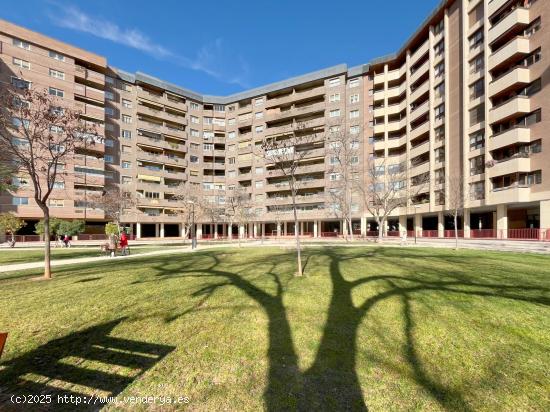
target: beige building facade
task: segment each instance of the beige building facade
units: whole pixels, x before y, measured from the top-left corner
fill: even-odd
[[[199,188],[207,199],[223,208],[232,191],[240,189],[251,195],[255,218],[245,227],[234,227],[222,218],[198,221],[197,234],[201,237],[290,235],[296,230],[305,236],[331,236],[346,231],[341,218],[332,206],[329,194],[335,176],[331,171],[331,151],[326,136],[336,128],[342,133],[357,135],[360,146],[355,162],[361,184],[368,185],[367,164],[376,163],[385,169],[399,165],[407,170],[406,188],[426,178],[427,184],[392,214],[384,230],[394,235],[406,228],[410,235],[438,237],[453,236],[455,227],[449,216],[451,189],[459,179],[465,204],[458,228],[461,237],[542,238],[550,227],[549,121],[550,101],[550,33],[546,23],[550,18],[550,2],[541,0],[459,0],[442,2],[397,53],[354,67],[336,66],[228,96],[206,96],[142,73],[129,73],[109,66],[106,59],[0,20],[0,81],[7,87],[42,87],[60,95],[101,129],[104,139],[92,148],[83,148],[68,169],[68,177],[52,196],[52,215],[86,220],[90,232],[100,233],[106,218],[100,208],[88,200],[111,185],[117,185],[134,195],[136,207],[126,211],[123,219],[137,237],[179,237],[183,233],[176,195],[184,181]],[[300,225],[294,229],[288,185],[279,170],[256,154],[265,138],[298,135],[308,136],[307,143],[295,147],[308,152],[297,171],[300,187],[297,199]],[[22,183],[17,191],[0,195],[0,211],[13,211],[30,222],[41,217],[27,186]],[[352,205],[354,234],[369,235],[379,229],[358,195]]]

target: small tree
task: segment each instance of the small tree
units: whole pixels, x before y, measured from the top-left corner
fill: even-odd
[[[200,191],[197,187],[192,185],[187,181],[178,186],[173,197],[178,200],[178,207],[175,212],[181,217],[181,221],[184,241],[192,230],[192,225],[199,219],[201,210],[201,203],[200,199],[202,198]]]
[[[353,196],[357,189],[359,176],[358,169],[360,150],[360,141],[358,133],[353,133],[343,129],[338,125],[335,131],[330,131],[333,127],[329,128],[327,139],[328,154],[330,161],[330,165],[327,173],[335,177],[330,182],[329,197],[331,201],[332,211],[338,218],[343,220],[347,228],[346,240],[353,239],[352,214]]]
[[[85,228],[85,222],[82,220],[63,220],[60,224],[58,229],[60,234],[64,234],[70,236],[76,236],[79,234],[84,232]]]
[[[251,195],[241,188],[233,191],[228,197],[226,201],[227,206],[226,209],[226,216],[230,224],[231,225],[235,224],[239,227],[246,225],[252,220],[252,210]],[[241,237],[239,232],[238,237],[238,246],[241,247]]]
[[[125,210],[132,209],[136,203],[131,192],[122,189],[116,186],[110,186],[100,196],[95,198],[94,201],[98,203],[104,211],[106,217],[112,219],[117,228],[117,236],[119,236],[122,217]]]
[[[458,217],[463,215],[465,202],[464,195],[464,180],[462,175],[454,175],[449,177],[446,193],[447,209],[447,214],[453,218],[455,241],[455,248],[457,251],[459,247],[458,232]]]
[[[24,172],[31,181],[35,203],[42,211],[44,218],[45,251],[44,256],[44,278],[51,279],[49,228],[50,213],[49,206],[49,199],[56,183],[63,179],[65,173],[65,165],[73,156],[80,142],[96,143],[97,137],[95,128],[88,125],[81,119],[80,112],[64,106],[63,100],[50,95],[47,90],[31,90],[29,83],[19,79],[16,85],[17,91],[5,90],[0,99],[0,145],[4,154],[11,160],[18,170]]]
[[[298,216],[296,198],[299,188],[299,183],[297,176],[300,172],[300,167],[303,166],[305,159],[311,156],[312,150],[316,148],[315,144],[318,140],[316,133],[304,135],[299,132],[307,125],[302,125],[298,124],[295,130],[289,134],[282,136],[265,138],[261,146],[261,152],[259,155],[264,158],[265,162],[273,167],[277,170],[287,179],[291,196],[293,217],[294,222],[297,259],[297,276],[302,276],[301,248],[298,227]]]
[[[62,220],[54,217],[49,219],[49,232],[48,236],[53,236],[56,240],[56,246],[57,246],[60,234],[61,234],[60,229],[61,224]],[[35,224],[35,231],[38,235],[42,236],[45,241],[46,239],[45,234],[46,234],[44,218]]]
[[[10,247],[14,247],[16,243],[15,235],[18,230],[26,225],[26,223],[15,215],[11,213],[0,213],[0,231],[8,234],[11,238],[9,242]]]
[[[378,162],[372,157],[368,159],[366,166],[366,177],[367,181],[365,185],[359,185],[359,190],[363,196],[365,207],[375,219],[378,225],[378,241],[382,241],[384,230],[388,217],[400,207],[406,207],[409,201],[415,200],[416,196],[423,192],[429,182],[429,174],[424,174],[415,176],[408,181],[408,177],[410,173],[410,169],[406,167],[404,163],[388,165],[385,157],[382,161]]]

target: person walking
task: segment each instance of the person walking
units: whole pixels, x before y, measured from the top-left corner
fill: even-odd
[[[128,237],[125,231],[124,230],[121,234],[120,241],[121,253],[122,255],[126,255],[127,254],[128,244]]]

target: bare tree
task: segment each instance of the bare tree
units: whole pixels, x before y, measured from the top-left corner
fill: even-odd
[[[182,217],[181,221],[184,241],[188,236],[192,229],[192,225],[198,220],[200,220],[201,210],[201,202],[200,200],[202,196],[200,189],[190,183],[187,181],[177,186],[174,196],[174,198],[178,200],[178,207],[175,212]]]
[[[136,203],[132,195],[132,193],[117,186],[113,185],[105,189],[101,194],[101,196],[92,197],[91,200],[94,201],[104,210],[105,216],[112,220],[117,226],[118,230],[118,234],[120,237],[120,228],[122,220],[122,216],[126,211],[135,207]]]
[[[456,174],[449,177],[446,193],[447,211],[448,216],[453,218],[455,241],[455,249],[459,249],[458,230],[458,217],[463,215],[465,202],[464,195],[464,180],[461,174]]]
[[[251,195],[245,190],[241,188],[237,188],[231,193],[226,200],[226,210],[225,215],[230,225],[236,224],[238,227],[245,226],[253,219],[252,210]],[[239,232],[238,239],[238,246],[241,247],[241,237]]]
[[[297,255],[297,276],[302,276],[301,248],[298,227],[298,217],[296,199],[298,193],[299,185],[297,175],[306,158],[310,157],[312,150],[315,149],[315,143],[318,139],[316,134],[305,134],[300,133],[302,128],[299,124],[297,129],[288,135],[277,137],[271,137],[265,138],[261,146],[261,152],[259,155],[264,158],[265,162],[278,170],[288,180],[292,203],[292,208],[294,224]]]
[[[380,161],[371,157],[366,161],[366,184],[359,187],[359,189],[362,193],[365,206],[368,211],[375,219],[378,225],[378,241],[382,240],[386,223],[389,216],[400,207],[406,207],[409,201],[415,201],[416,197],[424,191],[429,181],[429,174],[424,174],[415,176],[407,183],[410,171],[404,163],[394,164],[387,164],[387,158]]]
[[[213,236],[217,238],[217,228],[218,222],[222,221],[225,214],[225,192],[222,190],[215,189],[208,192],[207,194],[205,190],[201,190],[201,195],[198,200],[198,204],[201,212],[202,219],[205,221],[209,221],[213,224],[214,228]]]
[[[79,112],[64,106],[63,100],[50,95],[47,91],[31,90],[29,84],[21,80],[17,90],[6,89],[1,96],[0,123],[0,143],[3,153],[14,162],[18,171],[24,173],[32,183],[35,202],[43,213],[45,234],[45,258],[44,278],[51,279],[50,254],[50,239],[49,222],[50,216],[49,199],[54,187],[67,173],[65,164],[73,158],[76,148],[82,143],[94,144],[98,140],[96,129],[82,120]]]
[[[347,228],[346,240],[353,239],[352,212],[353,198],[358,186],[358,169],[360,150],[360,145],[359,134],[344,130],[339,126],[330,128],[327,137],[327,144],[329,160],[328,174],[334,178],[330,178],[330,187],[328,193],[332,207],[332,211],[338,218],[343,220]]]

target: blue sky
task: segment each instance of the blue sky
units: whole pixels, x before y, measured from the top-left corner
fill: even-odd
[[[0,17],[107,57],[111,65],[132,72],[141,71],[202,93],[224,95],[342,63],[352,66],[365,63],[372,59],[397,50],[436,6],[440,0],[408,0],[325,2],[320,0],[192,1],[180,0],[133,1],[99,0],[91,1],[35,0],[3,0]]]

